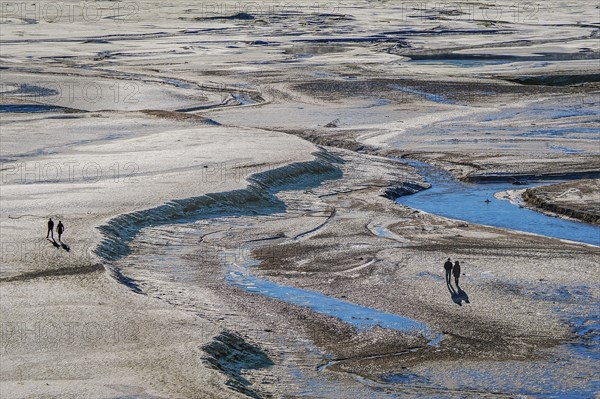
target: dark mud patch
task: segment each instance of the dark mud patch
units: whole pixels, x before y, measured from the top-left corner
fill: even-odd
[[[186,113],[182,112],[173,111],[155,110],[143,110],[141,112],[147,115],[158,117],[166,119],[170,119],[178,121],[188,121],[199,122],[205,124],[216,126],[220,126],[220,123],[212,119],[203,117],[199,115]]]
[[[568,86],[589,83],[600,83],[600,74],[594,73],[596,74],[579,74],[557,75],[524,76],[515,78],[508,78],[507,81],[529,86]]]
[[[98,272],[105,270],[101,264],[92,264],[79,267],[65,267],[38,271],[25,273],[15,276],[1,278],[0,283],[15,282],[22,282],[41,278],[45,278],[69,276],[86,274]]]
[[[86,40],[81,43],[85,44],[111,44],[111,42],[107,40],[99,39],[89,39],[91,40]]]
[[[3,99],[7,97],[26,98],[52,97],[56,97],[60,95],[59,91],[54,88],[31,84],[13,83],[5,82],[0,93]]]
[[[375,147],[365,145],[355,140],[351,137],[349,137],[347,132],[338,133],[334,131],[328,132],[326,133],[317,131],[285,129],[280,130],[297,136],[319,146],[324,146],[345,149],[360,153],[377,154]]]
[[[600,171],[594,170],[585,170],[583,171],[564,172],[532,173],[490,173],[486,174],[470,175],[460,180],[467,182],[476,183],[496,183],[509,182],[515,185],[521,185],[529,180],[541,181],[546,180],[566,180],[589,179],[593,179],[600,178]]]
[[[218,16],[205,17],[201,17],[195,19],[197,20],[234,20],[249,21],[254,20],[257,18],[253,15],[248,13],[242,12],[226,16],[216,15]]]
[[[433,152],[403,152],[399,150],[381,151],[379,155],[421,161],[445,170],[452,174],[454,178],[467,183],[500,183],[507,182],[520,185],[529,181],[591,179],[600,177],[600,161],[597,156],[578,154],[574,156],[566,157],[560,156],[560,162],[555,161],[558,157],[554,154],[547,157],[549,161],[545,163],[535,162],[525,162],[521,159],[517,160],[513,157],[501,157],[499,160],[496,154],[445,153]]]
[[[568,86],[577,85],[585,83],[600,83],[600,73],[587,73],[589,74],[567,75],[551,75],[529,76],[521,76],[517,78],[507,79],[507,81],[517,83],[528,86]]]
[[[589,140],[596,140],[600,139],[599,132],[600,134],[600,129],[594,127],[576,126],[578,127],[549,128],[545,128],[533,129],[523,133],[517,135],[523,137],[574,137],[580,137],[589,135]]]
[[[438,53],[413,53],[406,51],[400,55],[408,57],[413,61],[430,61],[449,62],[464,61],[499,62],[512,62],[535,61],[564,61],[579,60],[596,59],[600,58],[600,54],[596,52],[574,53],[541,53],[533,55],[520,56],[505,54],[488,54],[484,53],[478,54],[466,54],[442,52]]]
[[[135,280],[123,274],[120,269],[112,265],[108,265],[106,268],[110,273],[115,280],[127,287],[132,291],[138,294],[143,294],[143,291]]]
[[[317,45],[300,45],[296,44],[291,47],[284,50],[284,54],[297,55],[309,54],[312,55],[328,54],[345,52],[350,50],[350,47],[337,45],[329,45],[325,44]]]
[[[83,112],[74,109],[51,105],[43,104],[0,104],[0,113],[35,113],[58,112]]]
[[[294,42],[315,43],[346,43],[350,44],[355,43],[396,43],[404,37],[409,36],[438,36],[461,35],[486,35],[509,34],[514,32],[510,30],[486,29],[448,29],[434,28],[436,29],[419,30],[411,29],[392,31],[388,31],[373,35],[358,37],[334,37],[310,39],[295,39]],[[339,16],[338,19],[344,19],[344,16]]]
[[[253,370],[271,367],[274,363],[267,354],[259,347],[248,342],[241,336],[228,331],[224,331],[215,337],[211,343],[201,347],[207,355],[204,359],[211,367],[225,374],[228,378],[226,385],[233,390],[253,398],[260,398],[264,396],[252,389],[252,383],[242,375],[242,370]]]
[[[328,13],[313,13],[291,12],[278,12],[272,9],[271,12],[254,14],[244,12],[240,12],[229,15],[218,15],[190,17],[180,17],[181,20],[206,21],[219,21],[223,22],[232,21],[248,22],[265,24],[266,23],[280,23],[292,19],[296,21],[301,20],[303,24],[312,25],[321,25],[329,23],[348,21],[353,21],[354,19],[351,15]]]
[[[382,196],[393,201],[394,201],[400,197],[408,195],[414,194],[422,190],[430,187],[430,185],[420,185],[406,182],[396,187],[390,187],[384,190]]]
[[[301,83],[294,86],[294,89],[318,99],[335,102],[339,102],[349,98],[356,99],[357,95],[362,98],[370,98],[374,97],[389,100],[393,103],[399,104],[426,101],[451,104],[456,102],[479,103],[484,100],[496,98],[502,99],[508,96],[533,96],[539,94],[546,94],[564,92],[565,88],[560,89],[546,86],[526,86],[507,83],[503,81],[493,82],[458,82],[410,79],[376,79],[354,80],[341,80],[323,79]]]
[[[228,107],[237,106],[244,106],[260,104],[266,101],[260,94],[253,92],[241,92],[233,93],[233,92],[219,103],[215,103],[184,108],[176,110],[176,112],[182,113],[186,113],[205,110]]]

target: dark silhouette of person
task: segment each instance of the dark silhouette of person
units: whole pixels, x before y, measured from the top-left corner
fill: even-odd
[[[49,218],[47,225],[48,227],[47,236],[47,240],[51,234],[52,237],[52,240],[54,240],[53,230],[54,226],[54,221],[51,219],[53,218]]]
[[[460,278],[461,269],[459,261],[456,261],[454,264],[452,271],[455,279],[456,286],[458,287],[459,285],[459,276]]]
[[[448,258],[446,262],[444,264],[444,268],[446,272],[446,281],[449,286],[451,283],[451,275],[453,266],[450,258]]]
[[[64,224],[63,226],[62,221],[59,220],[59,222],[57,226],[57,230],[59,241],[61,241],[61,237],[64,232]]]

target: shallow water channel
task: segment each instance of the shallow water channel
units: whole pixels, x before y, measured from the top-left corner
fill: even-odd
[[[460,383],[456,384],[455,390],[446,391],[444,378],[433,370],[385,375],[380,383],[356,377],[362,385],[372,390],[372,397],[410,397],[415,393],[430,397],[468,397],[488,394],[503,397],[507,391],[516,397],[581,398],[593,397],[600,386],[598,381],[589,380],[584,384],[573,386],[562,386],[560,380],[546,379],[556,367],[571,369],[578,379],[586,379],[590,363],[598,360],[598,321],[572,315],[568,321],[573,325],[574,331],[581,339],[559,347],[557,361],[551,364],[542,361],[520,362],[485,362],[485,368],[464,366],[450,372]],[[600,227],[550,216],[516,205],[508,201],[494,198],[494,193],[505,190],[522,188],[508,183],[469,184],[457,181],[448,173],[425,163],[402,160],[412,166],[433,185],[431,189],[397,199],[399,203],[431,213],[468,222],[505,228],[594,245],[600,245]],[[317,293],[278,284],[252,275],[249,268],[257,262],[248,259],[227,262],[231,267],[226,278],[229,283],[248,291],[311,309],[316,312],[336,317],[354,326],[360,331],[376,325],[420,334],[430,339],[429,345],[437,346],[442,338],[442,334],[432,332],[428,326],[415,320],[357,305]],[[308,397],[321,394],[324,387],[313,381],[312,387],[305,392]],[[528,182],[528,187],[560,181]],[[584,331],[579,329],[579,325],[585,325]]]
[[[301,389],[294,397],[347,397],[348,389],[357,391],[364,398],[427,397],[479,397],[484,396],[554,398],[592,398],[600,387],[598,381],[589,379],[590,364],[598,360],[598,340],[599,321],[585,316],[570,315],[568,320],[573,326],[573,331],[581,338],[557,348],[555,359],[502,362],[485,361],[471,364],[448,364],[444,372],[425,365],[400,372],[394,371],[380,377],[380,381],[372,381],[356,376],[357,384],[342,387],[326,378],[304,375],[298,370],[294,371]],[[432,184],[432,188],[409,196],[401,197],[397,202],[425,211],[470,222],[508,228],[596,245],[599,245],[600,229],[583,223],[574,222],[548,216],[493,197],[494,192],[521,187],[508,183],[468,184],[455,181],[450,175],[429,165],[412,161],[405,161],[416,168]],[[319,313],[338,318],[362,331],[378,326],[420,335],[428,339],[430,347],[438,347],[444,335],[421,322],[402,316],[354,304],[318,293],[279,284],[252,274],[252,267],[258,262],[248,257],[241,257],[235,251],[222,253],[223,261],[229,266],[225,278],[228,283],[247,291],[307,308]],[[173,274],[174,281],[182,271],[176,267],[179,249],[174,245],[172,256],[161,258],[152,255],[148,260],[154,270]],[[551,378],[561,370],[569,370],[573,383]],[[278,213],[282,210],[265,201],[261,214]],[[243,219],[245,215],[257,217],[251,210],[240,209],[235,216]],[[210,219],[219,224],[219,218],[233,215],[216,213]],[[587,303],[594,298],[581,297]],[[326,364],[319,371],[328,369]],[[187,218],[186,223],[195,223]],[[584,286],[582,292],[588,292]],[[185,222],[180,225],[185,229]]]
[[[560,180],[528,181],[526,186],[516,186],[511,183],[504,182],[496,183],[464,183],[456,180],[447,172],[422,162],[410,160],[401,160],[416,168],[419,174],[425,178],[433,187],[409,196],[403,196],[397,199],[398,203],[433,214],[473,223],[516,230],[524,232],[600,246],[600,227],[585,223],[551,216],[526,208],[514,204],[506,200],[499,200],[494,197],[494,193],[502,191],[562,182]]]

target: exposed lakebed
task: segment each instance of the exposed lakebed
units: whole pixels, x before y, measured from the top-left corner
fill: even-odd
[[[356,376],[356,382],[374,398],[423,396],[433,397],[442,393],[446,397],[474,397],[485,392],[555,398],[592,397],[599,385],[591,379],[587,383],[561,386],[557,380],[547,377],[562,368],[585,380],[587,365],[597,359],[598,323],[578,313],[565,316],[565,322],[572,325],[575,339],[553,351],[557,361],[550,365],[546,360],[514,361],[449,362],[444,373],[427,365],[412,367],[403,371],[393,370],[380,376],[377,381]],[[355,327],[360,333],[377,326],[423,336],[429,341],[429,348],[435,350],[444,335],[420,321],[356,304],[319,293],[277,283],[253,274],[252,269],[258,262],[247,256],[239,257],[239,252],[224,252],[220,255],[227,266],[226,282],[231,285],[249,292],[309,309],[317,313],[336,318]],[[570,222],[518,207],[508,202],[494,199],[493,194],[497,191],[516,187],[509,183],[471,184],[456,182],[451,176],[428,165],[410,161],[432,185],[431,189],[400,198],[397,202],[413,201],[410,206],[430,212],[483,224],[496,225],[495,220],[521,220],[520,224],[498,227],[517,228],[526,225],[516,212],[526,212],[534,214],[538,224],[551,223],[545,226],[547,235],[553,237],[552,223],[557,222],[598,229],[583,223]],[[267,198],[260,200],[247,209],[241,203],[236,212],[211,211],[209,215],[197,215],[198,220],[212,219],[211,223],[228,225],[222,218],[236,220],[232,225],[253,228],[252,222],[246,225],[245,216],[267,215],[284,212],[286,208]],[[168,257],[152,257],[148,259],[154,271],[165,272],[176,280],[181,279],[181,269],[178,265],[177,246]],[[303,383],[305,391],[299,396],[314,397],[330,389],[327,379],[308,377]],[[496,203],[504,214],[497,214],[486,222],[479,222],[466,218],[473,214],[492,214]],[[586,242],[587,238],[575,229],[581,235],[567,236],[570,240]],[[391,234],[375,225],[375,235],[385,237]],[[178,225],[182,228],[195,221],[183,217]],[[324,371],[337,362],[333,360],[318,370]],[[445,213],[458,208],[465,213]],[[579,301],[569,296],[558,300]],[[277,187],[269,187],[272,193],[279,191]],[[283,185],[295,191],[300,187]],[[192,234],[204,234],[201,230]],[[447,381],[449,375],[454,382]],[[485,203],[485,198],[493,202]]]

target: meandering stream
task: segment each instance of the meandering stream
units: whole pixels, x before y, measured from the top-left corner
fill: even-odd
[[[457,181],[448,173],[425,163],[414,161],[403,161],[414,167],[433,187],[412,195],[400,197],[397,201],[402,204],[435,214],[468,222],[505,228],[593,245],[600,246],[600,228],[589,224],[554,217],[515,205],[508,201],[494,198],[494,193],[516,187],[509,183],[470,184]],[[360,330],[377,325],[384,327],[419,333],[431,339],[429,345],[438,346],[443,334],[435,334],[425,325],[415,320],[356,305],[317,293],[281,285],[253,276],[249,269],[255,262],[244,260],[240,262],[227,262],[232,268],[226,278],[229,283],[249,291],[312,309],[316,312],[339,318]],[[543,369],[550,366],[542,361],[526,362],[509,362],[501,366],[493,362],[487,364],[491,370],[468,368],[454,370],[455,376],[468,377],[456,392],[444,391],[448,398],[469,394],[478,396],[472,387],[483,387],[490,392],[516,392],[533,397],[570,398],[591,396],[599,384],[592,382],[585,388],[558,387],[551,381],[544,381],[542,377],[530,379],[515,378],[509,370],[518,370],[517,375],[534,375],[531,369]],[[581,339],[561,347],[560,363],[584,375],[580,368],[597,357],[599,323],[595,320],[591,322],[574,315],[568,321],[576,326],[583,323],[587,326],[585,334],[581,333],[574,327],[574,331]],[[399,392],[405,389],[433,389],[443,385],[441,377],[433,374],[392,374],[384,378],[384,384],[357,378],[364,385],[381,394],[386,391]],[[550,183],[545,182],[529,182],[528,187]],[[318,393],[315,386],[307,396]],[[326,369],[329,363],[321,369]]]
[[[494,198],[494,193],[524,186],[515,186],[510,183],[464,183],[456,180],[447,172],[422,162],[411,160],[401,160],[407,164],[413,166],[433,187],[409,196],[403,196],[397,199],[398,203],[433,214],[473,223],[516,230],[524,232],[600,246],[600,227],[585,223],[551,216],[526,208],[520,207],[508,201]],[[532,187],[559,181],[529,181],[527,187]]]
[[[591,322],[573,315],[575,327],[579,324],[583,329],[573,331],[582,338],[559,348],[559,365],[549,365],[546,361],[516,362],[484,362],[491,370],[462,366],[451,372],[464,381],[456,386],[456,392],[449,390],[443,376],[427,370],[416,370],[382,376],[382,382],[369,381],[356,377],[362,389],[367,389],[367,397],[392,397],[401,392],[405,394],[407,389],[414,391],[416,397],[422,394],[435,396],[438,389],[447,397],[462,397],[467,394],[477,396],[479,392],[508,392],[541,397],[569,398],[574,397],[590,397],[599,385],[595,383],[585,384],[585,388],[559,387],[551,380],[546,381],[534,370],[543,370],[547,367],[567,367],[579,375],[584,375],[588,363],[593,360],[598,347],[598,320]],[[595,245],[600,245],[600,228],[585,224],[552,217],[493,198],[493,193],[515,187],[508,183],[470,184],[458,182],[447,173],[426,164],[414,161],[404,161],[416,168],[432,184],[432,188],[415,194],[399,198],[399,203],[440,215],[475,223],[507,228]],[[230,284],[250,292],[309,308],[315,312],[334,317],[352,325],[359,331],[377,326],[418,334],[428,339],[430,347],[439,345],[444,335],[421,322],[409,318],[354,304],[318,293],[279,284],[254,275],[251,269],[257,262],[249,257],[238,257],[235,252],[221,254],[228,267],[225,279]],[[332,388],[331,383],[324,380],[299,377],[306,386],[304,393],[297,396],[318,397]],[[177,277],[181,270],[173,265],[173,258],[148,258],[155,268]],[[261,209],[260,214],[266,215],[283,210],[271,198],[259,196],[253,204]],[[234,216],[257,216],[250,209],[239,209]],[[221,212],[216,211],[210,219],[231,216],[231,212]],[[333,361],[318,369],[324,371]],[[182,226],[195,220],[186,219]],[[193,214],[200,220],[200,214]],[[472,391],[476,388],[484,391]],[[548,395],[549,391],[557,394]]]

